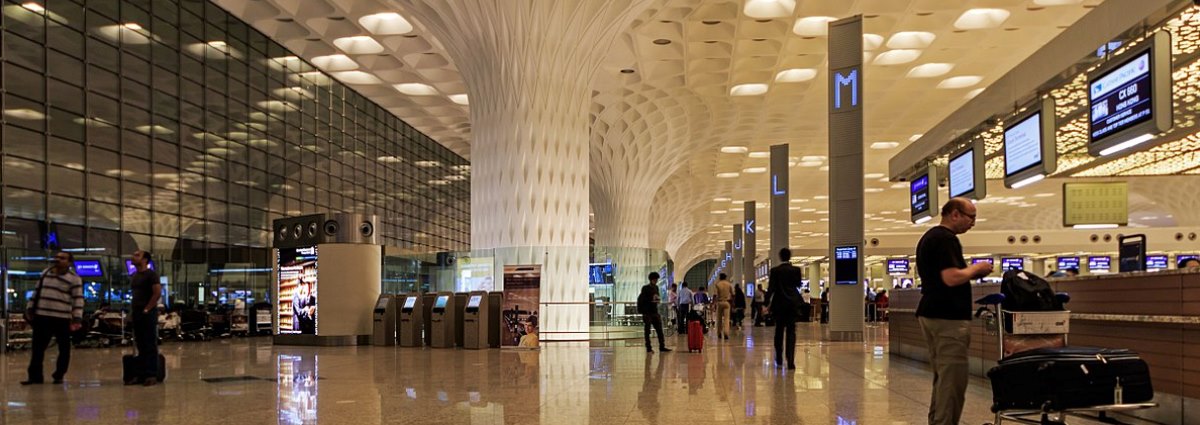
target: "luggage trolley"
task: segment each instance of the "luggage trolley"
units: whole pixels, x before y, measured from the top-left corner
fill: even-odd
[[[1000,306],[1005,297],[1002,293],[994,293],[978,299],[975,303],[982,306],[976,311],[975,316],[983,319],[986,333],[997,336],[999,353],[1002,360],[1016,353],[1039,348],[1067,347],[1068,341],[1070,310],[1054,311],[1018,312],[1003,310]],[[995,414],[995,421],[984,425],[1001,425],[1006,422],[1036,425],[1067,425],[1066,418],[1070,416],[1116,424],[1125,424],[1108,416],[1109,412],[1129,411],[1157,407],[1157,403],[1143,403],[1113,404],[1054,410],[1047,407],[1040,409],[1003,409],[994,404],[992,410]],[[1057,298],[1065,305],[1071,299],[1067,293],[1056,293]]]

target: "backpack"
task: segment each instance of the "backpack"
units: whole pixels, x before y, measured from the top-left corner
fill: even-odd
[[[1048,282],[1031,272],[1019,270],[1008,270],[1003,275],[1001,283],[1001,292],[1005,297],[1001,305],[1002,309],[1008,311],[1059,311],[1063,310],[1062,302],[1058,300]]]

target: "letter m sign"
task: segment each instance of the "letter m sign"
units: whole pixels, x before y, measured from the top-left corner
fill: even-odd
[[[856,65],[855,67],[847,68],[833,72],[833,83],[831,89],[833,97],[832,107],[834,111],[858,107],[860,102],[860,73],[859,69]]]

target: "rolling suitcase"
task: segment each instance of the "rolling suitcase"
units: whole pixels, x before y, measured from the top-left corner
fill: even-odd
[[[128,382],[136,378],[135,368],[136,355],[128,354],[123,356],[122,360],[123,364],[123,381]],[[160,352],[158,356],[156,377],[159,383],[165,382],[166,373],[165,366],[165,357]]]
[[[1001,360],[988,373],[993,389],[993,412],[1012,409],[1023,409],[1056,411],[1066,409],[1117,404],[1141,403],[1150,401],[1154,397],[1148,366],[1137,353],[1126,349],[1111,349],[1087,347],[1053,347],[1036,349],[1018,353]]]
[[[697,320],[692,320],[688,322],[688,352],[702,352],[704,341],[704,337],[703,326],[701,322]]]

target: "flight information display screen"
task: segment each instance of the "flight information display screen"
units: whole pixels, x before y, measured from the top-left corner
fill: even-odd
[[[1008,257],[1006,258],[1002,258],[1001,262],[1001,266],[1002,270],[1023,270],[1023,258]]]
[[[910,263],[908,259],[901,258],[899,259],[888,259],[886,265],[887,263],[887,273],[892,274],[905,274],[909,272]]]
[[[1148,50],[1130,59],[1122,65],[1092,80],[1089,85],[1090,117],[1090,139],[1093,144],[1107,136],[1152,119],[1151,56],[1153,50]]]
[[[1109,272],[1111,269],[1111,257],[1105,256],[1093,256],[1088,258],[1088,268],[1090,272]]]
[[[929,196],[929,175],[925,174],[913,180],[910,184],[910,199],[911,215],[915,215],[929,211],[930,207]]]
[[[1005,172],[1006,178],[1037,165],[1043,161],[1042,154],[1041,111],[1027,117],[1018,123],[1005,129],[1003,142],[1004,144]]]
[[[1146,270],[1164,270],[1168,268],[1168,255],[1146,255]]]
[[[841,246],[835,248],[835,262],[836,279],[835,283],[841,285],[856,285],[859,279],[858,274],[858,246]]]
[[[949,196],[953,198],[969,193],[975,190],[975,183],[974,148],[963,151],[957,156],[951,159],[949,163]]]
[[[1064,270],[1073,268],[1078,269],[1080,265],[1080,258],[1072,256],[1073,257],[1057,257],[1057,270]]]

